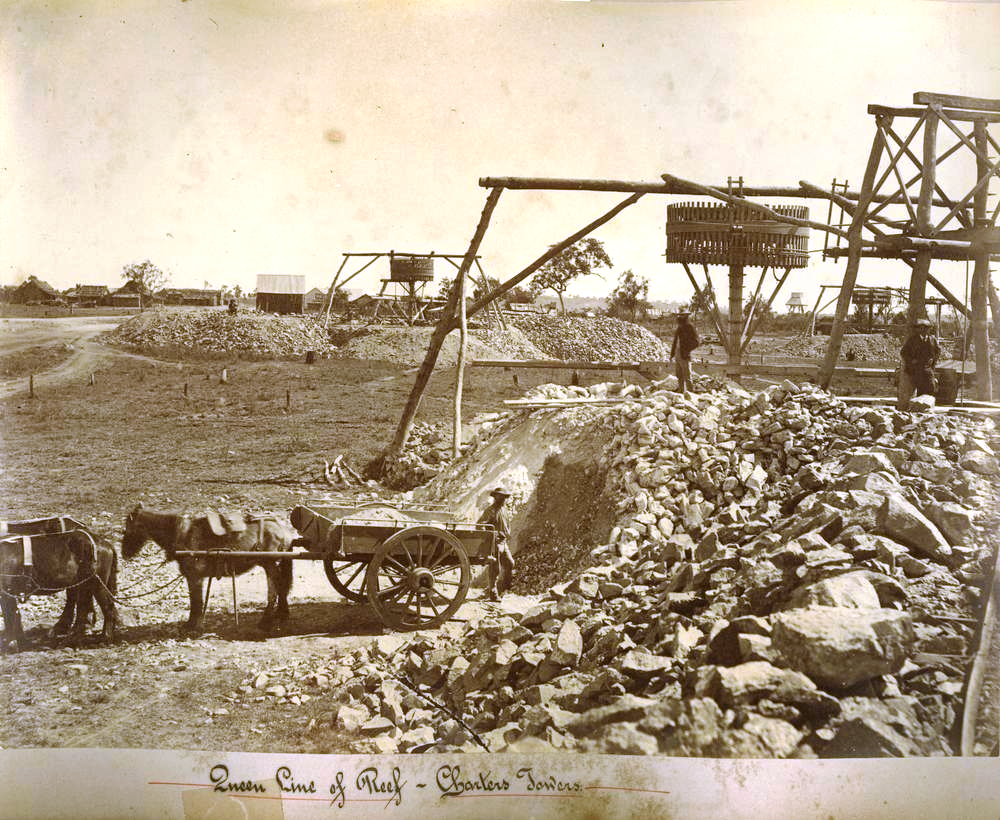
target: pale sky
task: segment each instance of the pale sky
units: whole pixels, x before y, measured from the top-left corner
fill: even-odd
[[[382,2],[166,0],[112,2],[7,2],[0,11],[0,55],[6,116],[0,121],[0,282],[18,284],[31,273],[61,289],[80,283],[120,285],[122,266],[148,258],[169,274],[173,285],[254,288],[257,273],[305,274],[308,286],[327,287],[345,252],[399,251],[464,253],[486,199],[480,176],[543,176],[657,181],[662,172],[714,185],[741,174],[749,185],[795,186],[803,178],[827,188],[834,176],[859,186],[875,129],[867,104],[910,106],[915,90],[1000,98],[1000,4],[933,2],[825,3],[797,2]],[[622,195],[506,191],[481,249],[486,272],[506,279],[558,241],[611,207]],[[581,282],[570,293],[606,293],[626,267],[650,279],[652,298],[687,299],[692,291],[680,266],[663,263],[665,206],[688,198],[648,196],[598,232],[616,266],[604,281]],[[817,262],[791,278],[777,306],[794,290],[813,300],[821,282],[837,282],[845,264]],[[904,284],[905,265],[863,265],[859,284]],[[374,266],[350,285],[376,291],[388,266]],[[964,266],[931,269],[961,294]],[[825,221],[826,204],[810,199],[811,217]],[[712,268],[720,295],[725,294],[725,268]],[[454,269],[438,262],[439,278]]]

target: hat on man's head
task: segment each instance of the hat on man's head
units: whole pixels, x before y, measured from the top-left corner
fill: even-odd
[[[490,492],[490,496],[496,497],[501,496],[507,498],[511,496],[511,492],[507,488],[503,486],[498,486]]]
[[[679,318],[686,318],[690,316],[690,312],[688,311],[678,311],[675,315]]]

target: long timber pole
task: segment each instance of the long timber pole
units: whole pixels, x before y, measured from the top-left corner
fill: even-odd
[[[843,281],[841,286],[827,351],[817,375],[817,381],[823,388],[828,389],[839,357],[843,336],[845,320],[849,309],[860,265],[862,246],[862,231],[865,221],[864,217],[870,204],[873,193],[873,186],[880,162],[884,143],[881,118],[879,118],[873,143],[863,181],[860,198],[847,233],[849,254]]]
[[[992,378],[989,351],[988,318],[988,290],[990,286],[989,252],[981,246],[975,252],[971,292],[972,320],[976,365],[977,397],[983,401],[992,401]],[[987,159],[988,137],[985,122],[976,122],[974,126],[977,166],[977,175],[981,181],[974,196],[974,224],[976,228],[988,227],[988,184],[982,184],[982,180],[994,172]]]
[[[407,440],[424,391],[432,373],[445,338],[455,327],[458,320],[456,314],[461,287],[454,287],[450,294],[443,316],[436,326],[423,361],[416,375],[414,384],[405,407],[392,442],[382,458],[379,473],[396,456],[401,452]],[[475,258],[503,189],[498,187],[491,189],[472,240],[457,276],[458,282],[463,282],[469,271]]]

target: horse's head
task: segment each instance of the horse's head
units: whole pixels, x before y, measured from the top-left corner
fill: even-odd
[[[124,558],[129,559],[134,557],[139,553],[149,537],[145,529],[140,522],[140,514],[142,510],[142,505],[140,502],[126,517],[121,551]]]

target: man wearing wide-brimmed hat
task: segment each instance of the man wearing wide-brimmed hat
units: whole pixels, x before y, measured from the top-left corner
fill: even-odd
[[[504,505],[511,494],[507,487],[499,486],[490,492],[492,502],[479,518],[478,523],[493,525],[496,535],[496,556],[491,556],[489,566],[489,584],[488,595],[491,600],[498,600],[498,595],[508,591],[511,585],[514,568],[514,561],[507,543],[510,534],[509,515]]]
[[[690,355],[700,342],[697,332],[689,320],[689,312],[681,311],[676,314],[678,323],[673,339],[670,358],[674,360],[676,355],[675,371],[678,381],[678,392],[684,392],[691,388]]]
[[[939,346],[930,320],[920,317],[911,324],[911,330],[899,351],[902,362],[899,379],[898,406],[904,410],[915,390],[917,395],[934,395],[936,388],[934,376],[934,368],[939,355]]]

